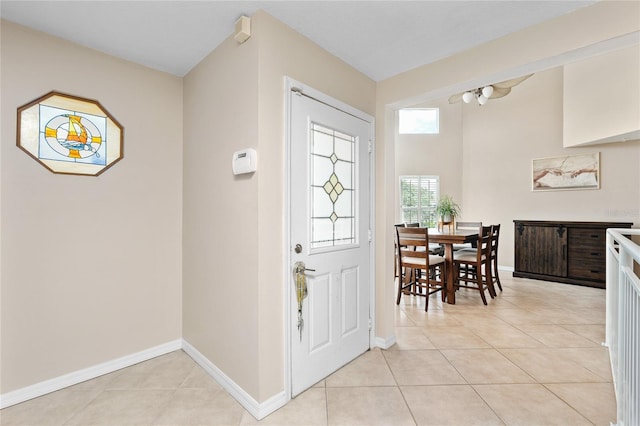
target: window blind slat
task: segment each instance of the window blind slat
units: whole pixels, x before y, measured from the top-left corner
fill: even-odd
[[[437,223],[435,216],[435,210],[439,197],[439,176],[418,175],[414,176],[400,176],[400,216],[402,221],[406,223],[413,222],[419,222],[422,226],[435,227]]]

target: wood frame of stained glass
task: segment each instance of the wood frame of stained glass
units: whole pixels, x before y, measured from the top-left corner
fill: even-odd
[[[52,172],[62,174],[98,176],[124,157],[123,143],[124,128],[98,101],[58,92],[52,91],[17,109],[17,146],[39,163]]]

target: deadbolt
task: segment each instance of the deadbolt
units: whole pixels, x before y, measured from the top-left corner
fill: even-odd
[[[294,249],[297,254],[298,252],[298,254],[302,252],[302,246],[300,244],[296,244]]]

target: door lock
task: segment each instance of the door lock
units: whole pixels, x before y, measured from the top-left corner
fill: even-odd
[[[297,254],[301,253],[302,251],[302,246],[300,244],[296,244],[294,250]]]

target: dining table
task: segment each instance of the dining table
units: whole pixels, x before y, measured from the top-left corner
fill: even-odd
[[[444,247],[444,251],[446,274],[446,285],[447,289],[446,296],[446,302],[450,304],[455,304],[455,272],[453,254],[453,245],[456,244],[472,243],[478,240],[479,234],[479,230],[461,229],[453,229],[446,227],[441,229],[429,228],[428,233],[429,242],[440,244]]]

